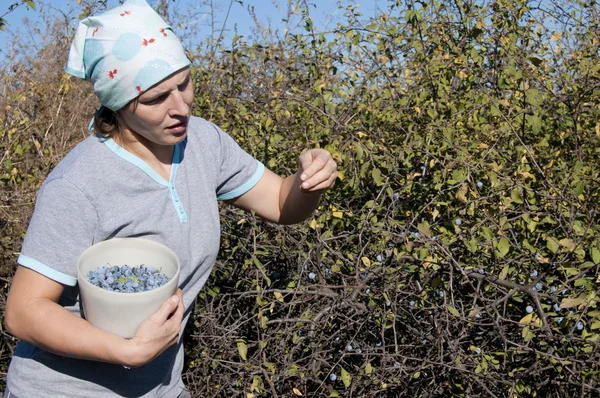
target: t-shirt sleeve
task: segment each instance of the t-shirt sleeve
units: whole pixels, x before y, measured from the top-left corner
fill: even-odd
[[[85,194],[69,181],[62,179],[54,179],[45,183],[38,193],[34,212],[26,233],[18,263],[62,284],[72,286],[77,283],[77,261],[81,253],[94,243],[94,238],[98,223],[98,219],[96,209]]]
[[[222,200],[229,200],[240,196],[255,186],[262,177],[264,173],[264,165],[245,151],[227,134],[215,126],[217,130],[219,139],[219,158],[220,163],[219,168],[219,177],[217,189],[217,199]]]

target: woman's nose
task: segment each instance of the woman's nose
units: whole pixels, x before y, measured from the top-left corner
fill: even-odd
[[[171,101],[169,109],[169,114],[172,116],[187,116],[190,110],[190,106],[185,99],[182,93],[177,91],[172,93],[171,97]]]

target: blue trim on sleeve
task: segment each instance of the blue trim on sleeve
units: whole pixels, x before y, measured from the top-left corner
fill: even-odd
[[[142,170],[144,172],[154,180],[158,183],[164,186],[169,186],[169,183],[155,171],[146,163],[142,160],[133,154],[127,151],[118,145],[112,138],[107,138],[109,139],[104,140],[105,145],[118,156]]]
[[[264,174],[265,167],[261,162],[257,161],[258,165],[257,169],[254,174],[250,179],[240,186],[233,190],[217,196],[217,200],[227,200],[239,197],[248,191],[257,184]]]
[[[36,260],[22,254],[17,258],[17,263],[23,266],[33,270],[53,280],[65,285],[71,286],[75,286],[77,282],[77,278],[67,275],[52,268]]]

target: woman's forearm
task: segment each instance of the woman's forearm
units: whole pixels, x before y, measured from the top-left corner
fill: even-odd
[[[322,191],[306,191],[301,188],[302,181],[300,177],[301,173],[300,170],[298,173],[289,176],[283,180],[279,196],[280,210],[280,218],[279,222],[282,224],[294,224],[304,221],[313,214],[319,203]]]
[[[45,298],[37,298],[29,303],[28,308],[15,308],[8,302],[5,320],[7,331],[19,339],[26,341],[46,350],[62,356],[128,365],[128,349],[126,340],[116,335],[106,332],[95,327],[85,320],[72,313],[52,300]]]

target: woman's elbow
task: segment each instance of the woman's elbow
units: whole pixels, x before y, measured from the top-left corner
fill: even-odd
[[[19,323],[19,318],[14,309],[8,302],[5,308],[4,319],[4,330],[8,333],[13,336],[18,337]]]

